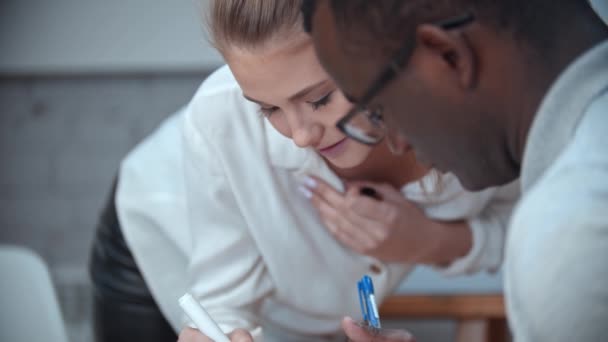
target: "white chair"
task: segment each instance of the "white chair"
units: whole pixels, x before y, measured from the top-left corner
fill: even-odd
[[[25,248],[0,244],[0,341],[23,342],[39,341],[54,342],[68,342],[65,326],[53,284],[46,264],[37,254]]]
[[[592,6],[601,18],[608,24],[608,2],[604,0],[590,0],[590,2]]]

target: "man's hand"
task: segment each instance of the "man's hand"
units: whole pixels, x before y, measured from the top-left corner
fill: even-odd
[[[376,332],[371,331],[355,322],[351,317],[345,317],[342,322],[342,327],[349,340],[353,342],[415,342],[415,338],[408,332],[404,330],[397,330],[387,329]]]

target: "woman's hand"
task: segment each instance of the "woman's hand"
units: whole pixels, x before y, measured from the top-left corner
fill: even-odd
[[[206,336],[198,330],[188,327],[183,329],[180,333],[178,338],[178,342],[213,342],[213,340]],[[253,339],[251,335],[247,330],[243,329],[236,329],[232,332],[228,336],[231,342],[253,342]]]
[[[420,208],[405,199],[401,193],[390,185],[365,182],[358,182],[348,184],[346,193],[340,193],[321,179],[309,177],[305,182],[304,187],[300,189],[310,200],[319,213],[324,224],[335,238],[345,245],[358,253],[374,257],[382,261],[391,262],[424,263],[428,258],[427,254],[440,240],[434,235],[437,223],[427,218]],[[373,188],[380,199],[361,194],[364,188]]]
[[[415,338],[408,332],[404,330],[400,330],[384,329],[377,332],[373,332],[359,325],[350,318],[348,317],[342,321],[342,327],[349,340],[353,342],[415,342]]]

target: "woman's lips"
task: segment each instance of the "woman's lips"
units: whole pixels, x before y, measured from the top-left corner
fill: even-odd
[[[345,150],[346,144],[346,143],[348,139],[346,137],[334,144],[327,147],[322,148],[318,150],[320,154],[321,154],[326,157],[330,158],[335,157],[339,155]]]

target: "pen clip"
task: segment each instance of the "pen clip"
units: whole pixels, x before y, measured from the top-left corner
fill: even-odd
[[[364,286],[363,280],[362,280],[358,282],[358,290],[360,306],[361,311],[363,319],[363,321],[367,324],[369,323],[368,306],[367,295]]]

